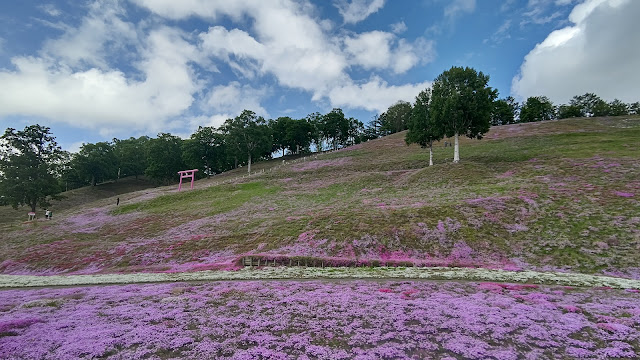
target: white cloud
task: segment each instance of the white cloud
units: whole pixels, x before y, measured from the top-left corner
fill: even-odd
[[[390,26],[393,33],[398,34],[400,34],[406,31],[407,31],[408,28],[404,21],[400,21],[400,22],[392,24]]]
[[[39,9],[45,13],[53,17],[57,17],[61,15],[62,13],[55,5],[48,3],[50,4],[45,4],[38,6],[38,10]]]
[[[214,111],[220,113],[239,115],[242,111],[246,109],[254,111],[258,116],[269,117],[268,111],[261,106],[261,101],[267,94],[267,88],[255,89],[248,85],[242,85],[238,82],[234,81],[226,85],[215,86],[208,95],[204,105],[205,109]]]
[[[188,63],[194,60],[195,48],[184,40],[181,33],[171,28],[161,28],[151,32],[146,40],[138,66],[145,80],[135,80],[116,69],[91,68],[86,70],[75,70],[64,63],[56,62],[50,58],[13,57],[14,71],[0,71],[0,116],[14,114],[42,117],[64,122],[77,127],[97,129],[104,135],[123,129],[135,130],[142,129],[155,131],[166,130],[167,118],[179,115],[193,103],[193,95],[199,88]]]
[[[512,21],[508,18],[491,36],[491,37],[483,40],[483,43],[487,43],[490,41],[494,44],[498,45],[499,44],[500,44],[505,40],[510,38],[511,37],[509,33]]]
[[[138,40],[135,28],[132,24],[121,19],[124,14],[123,8],[114,3],[97,2],[91,4],[89,13],[82,21],[78,28],[66,27],[65,32],[60,38],[47,41],[42,51],[49,56],[55,57],[69,66],[87,65],[108,68],[105,58],[108,54],[119,52],[127,45],[136,44]]]
[[[464,13],[471,13],[475,11],[476,5],[476,0],[453,0],[445,7],[444,12],[445,17],[451,19],[460,15]]]
[[[337,87],[331,90],[329,97],[333,106],[353,108],[361,108],[370,111],[384,112],[391,105],[399,100],[403,100],[413,102],[418,93],[428,87],[431,87],[431,82],[426,82],[415,84],[409,84],[396,86],[390,85],[379,77],[374,77],[364,84],[350,84]]]
[[[345,50],[350,56],[351,63],[362,66],[365,69],[381,69],[390,68],[396,73],[403,73],[418,64],[427,62],[433,60],[433,43],[422,38],[418,38],[414,43],[410,43],[403,39],[397,40],[395,36],[391,33],[379,31],[372,31],[345,38]]]
[[[564,9],[574,1],[572,0],[528,0],[526,7],[527,11],[523,13],[523,18],[519,25],[522,27],[531,23],[537,25],[541,25],[549,23],[563,16]]]
[[[434,57],[433,43],[422,38],[411,42],[386,32],[373,32],[374,36],[340,33],[333,37],[333,22],[317,18],[317,9],[309,2],[288,0],[271,1],[255,0],[220,1],[202,0],[131,0],[156,14],[136,24],[129,22],[124,8],[116,1],[97,1],[89,4],[87,15],[76,25],[48,23],[62,30],[61,36],[47,40],[40,51],[30,56],[16,56],[12,58],[13,67],[0,70],[0,118],[11,115],[40,117],[78,127],[96,130],[104,136],[124,130],[137,132],[184,131],[184,126],[218,125],[247,107],[263,116],[269,116],[262,103],[271,89],[254,85],[264,79],[275,79],[280,86],[309,92],[313,101],[330,100],[332,106],[382,110],[399,99],[410,100],[428,84],[390,85],[377,76],[362,85],[348,75],[352,66],[402,73],[418,64],[430,61]],[[164,19],[183,20],[193,16],[199,17],[216,25],[201,33],[187,33],[175,28],[161,25]],[[239,80],[220,85],[215,75],[219,61],[233,68]],[[364,13],[377,11],[385,1],[353,2],[345,4],[346,8],[366,5]],[[217,25],[220,18],[230,19],[232,23],[249,24],[241,30]],[[354,51],[359,42],[367,58]],[[253,85],[243,84],[248,79]],[[355,42],[347,45],[348,38]]]
[[[385,0],[351,0],[350,2],[347,0],[338,0],[333,4],[337,7],[340,14],[343,18],[345,23],[354,24],[363,20],[383,7]]]
[[[370,31],[372,32],[361,33],[354,37],[345,39],[345,44],[346,50],[352,57],[354,63],[360,65],[365,69],[381,68],[385,68],[389,66],[391,61],[391,43],[394,39],[394,35],[390,33],[379,31]]]
[[[522,100],[530,96],[545,95],[557,103],[566,103],[571,97],[588,92],[593,92],[606,99],[611,100],[617,98],[627,102],[638,101],[640,97],[640,73],[637,69],[640,58],[640,47],[631,45],[640,43],[640,34],[637,30],[637,16],[640,12],[640,1],[630,0],[588,0],[574,7],[568,19],[574,24],[553,32],[541,43],[536,46],[525,58],[519,73],[512,81],[512,94]]]

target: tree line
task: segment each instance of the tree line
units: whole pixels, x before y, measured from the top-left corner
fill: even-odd
[[[459,161],[459,136],[481,139],[491,126],[573,117],[614,116],[640,113],[640,103],[626,104],[616,99],[608,103],[592,93],[573,97],[569,103],[556,106],[545,96],[530,97],[521,105],[511,97],[498,100],[498,91],[488,86],[489,76],[472,68],[453,67],[438,76],[431,87],[420,92],[413,103],[398,101],[381,114],[374,117],[366,126],[357,119],[347,118],[341,109],[336,108],[325,114],[313,113],[301,119],[283,117],[267,120],[248,109],[232,119],[227,119],[220,127],[202,126],[186,140],[169,133],[160,133],[155,139],[147,136],[84,144],[77,153],[64,152],[57,144],[49,128],[38,125],[27,126],[24,130],[8,129],[0,139],[0,204],[16,207],[26,205],[34,211],[37,205],[44,207],[62,191],[130,176],[138,177],[144,175],[161,183],[177,182],[177,171],[198,168],[197,177],[209,176],[243,166],[250,172],[252,163],[271,158],[275,154],[301,154],[329,149],[337,149],[406,130],[406,144],[416,143],[430,150],[429,166],[433,164],[433,143],[447,137],[454,139],[454,163]]]
[[[363,123],[353,118],[347,118],[341,109],[336,108],[325,114],[313,113],[302,119],[295,119],[288,117],[267,120],[247,109],[233,119],[228,119],[219,127],[201,126],[187,140],[168,133],[159,133],[154,139],[147,136],[83,144],[77,153],[63,151],[48,127],[37,125],[26,126],[24,130],[8,128],[0,139],[0,204],[16,207],[26,205],[34,211],[38,204],[44,207],[61,192],[75,188],[110,181],[129,176],[144,176],[165,184],[176,181],[178,170],[200,168],[199,177],[209,176],[243,166],[250,172],[252,163],[271,158],[275,154],[302,154],[329,149],[335,149],[369,140],[365,135]]]

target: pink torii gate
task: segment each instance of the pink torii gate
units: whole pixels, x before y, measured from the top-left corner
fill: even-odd
[[[182,190],[181,189],[182,181],[183,178],[190,178],[191,180],[191,189],[193,189],[194,180],[195,174],[198,170],[199,169],[194,169],[190,170],[180,171],[178,173],[180,176],[180,181],[178,191]]]

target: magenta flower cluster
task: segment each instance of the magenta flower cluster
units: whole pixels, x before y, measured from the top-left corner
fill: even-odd
[[[640,356],[640,297],[639,293],[605,289],[577,289],[516,284],[400,281],[266,281],[195,283],[184,283],[25,290],[8,290],[0,292],[0,359],[80,359],[99,358],[154,359],[177,358],[206,359],[394,359],[414,358],[489,359],[535,359],[580,358],[588,359],[633,358]]]

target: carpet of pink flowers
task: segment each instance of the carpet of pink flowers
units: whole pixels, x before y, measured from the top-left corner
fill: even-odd
[[[546,359],[565,358],[588,359],[631,359],[640,357],[640,294],[631,291],[487,283],[474,283],[403,281],[248,281],[244,282],[184,283],[0,291],[0,359],[71,359],[94,358],[156,359],[179,358],[206,359],[221,358],[248,359],[387,359],[424,358],[447,359]]]

